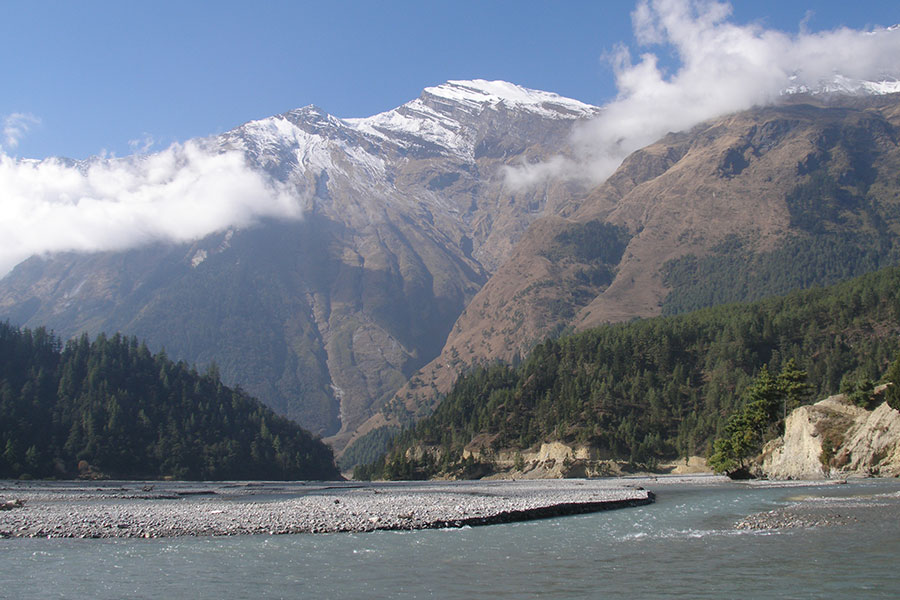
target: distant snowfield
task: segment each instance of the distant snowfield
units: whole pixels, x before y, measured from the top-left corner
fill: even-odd
[[[819,86],[813,87],[806,85],[791,86],[784,90],[784,94],[810,94],[814,95],[833,94],[888,95],[886,94],[900,93],[900,80],[893,79],[878,81],[871,81],[852,79],[837,74],[833,80],[821,83]]]

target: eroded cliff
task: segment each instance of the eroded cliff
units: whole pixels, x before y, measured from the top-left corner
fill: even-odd
[[[871,411],[851,404],[844,395],[836,395],[809,406],[799,407],[788,416],[784,435],[766,444],[756,466],[757,474],[773,479],[813,479],[853,475],[862,476],[900,476],[900,413],[884,402]]]

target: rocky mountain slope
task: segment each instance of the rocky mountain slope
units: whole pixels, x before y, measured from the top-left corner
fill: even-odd
[[[440,356],[421,369],[395,397],[386,416],[378,415],[360,431],[429,413],[437,392],[446,392],[457,376],[472,364],[524,355],[536,341],[567,328],[581,330],[604,323],[683,311],[725,302],[750,300],[799,288],[832,283],[897,261],[900,226],[900,146],[900,94],[876,96],[800,95],[786,97],[781,105],[751,110],[704,123],[687,132],[673,133],[628,157],[614,175],[583,199],[574,198],[556,213],[534,221],[507,261],[499,267],[454,324]]]
[[[119,331],[146,339],[152,348],[165,348],[170,357],[204,365],[215,361],[227,383],[238,383],[280,413],[321,434],[341,437],[374,413],[418,369],[439,353],[452,324],[533,220],[556,209],[576,192],[574,184],[554,183],[524,192],[511,191],[499,169],[520,160],[540,160],[565,150],[572,124],[596,114],[597,109],[579,102],[501,82],[451,82],[425,90],[419,98],[396,109],[370,118],[340,120],[312,106],[250,123],[201,143],[208,153],[240,150],[251,167],[262,171],[303,206],[302,221],[269,221],[255,227],[222,231],[190,244],[157,244],[126,251],[29,258],[0,282],[0,317],[18,325],[47,326],[62,336]]]

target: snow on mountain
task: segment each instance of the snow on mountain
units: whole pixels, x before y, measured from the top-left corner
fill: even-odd
[[[246,123],[223,137],[227,146],[241,149],[278,179],[284,180],[296,168],[317,173],[336,170],[350,176],[363,174],[370,180],[384,179],[387,155],[395,153],[407,155],[452,156],[472,162],[481,131],[480,118],[486,113],[511,113],[558,121],[588,118],[597,114],[599,108],[553,93],[533,90],[503,81],[472,80],[468,81],[453,81],[425,89],[420,97],[394,109],[370,117],[339,119],[314,106],[308,106],[276,116]]]
[[[473,160],[479,136],[493,117],[509,114],[552,120],[569,120],[588,119],[601,113],[599,108],[554,93],[530,89],[504,81],[470,80],[452,80],[437,86],[425,88],[420,97],[389,111],[363,118],[337,118],[314,106],[303,107],[277,116],[250,122],[225,135],[228,145],[244,150],[261,166],[280,179],[285,179],[291,169],[299,167],[318,173],[333,170],[379,179],[385,175],[386,155],[452,156],[469,162]],[[900,80],[887,78],[875,81],[856,79],[837,74],[833,78],[812,84],[795,74],[791,79],[792,84],[783,91],[783,95],[806,94],[818,95],[833,94],[872,95],[900,93]]]
[[[467,81],[450,81],[439,86],[426,88],[423,93],[437,98],[441,98],[467,106],[474,110],[480,110],[487,106],[496,108],[501,105],[511,108],[533,112],[549,118],[565,118],[591,116],[597,108],[578,101],[560,96],[554,93],[529,89],[503,81],[488,81],[479,79]]]
[[[461,117],[465,115],[468,121],[488,110],[498,111],[505,110],[523,112],[550,119],[570,119],[585,118],[596,115],[598,108],[553,93],[533,90],[503,81],[472,80],[468,81],[450,81],[439,86],[426,88],[420,97],[397,108],[368,118],[344,119],[344,123],[355,130],[380,139],[393,140],[404,148],[415,142],[435,145],[448,152],[470,158],[474,148],[474,130]]]
[[[784,95],[804,94],[819,95],[834,94],[857,95],[882,95],[896,93],[900,93],[900,80],[894,79],[887,79],[879,81],[871,81],[849,78],[837,73],[830,81],[819,81],[815,87],[800,83],[790,86],[783,91]],[[791,81],[799,81],[796,75],[791,77]]]
[[[448,151],[459,150],[466,146],[466,139],[463,126],[459,121],[441,113],[424,104],[420,98],[398,108],[372,117],[357,119],[344,119],[345,123],[355,130],[378,139],[392,141],[405,149],[416,143],[427,142]]]
[[[320,170],[331,166],[329,141],[327,137],[318,132],[312,133],[304,130],[283,116],[277,116],[247,123],[241,127],[239,135],[228,136],[230,141],[239,145],[243,150],[251,152],[263,166],[270,163],[280,163],[285,161]]]

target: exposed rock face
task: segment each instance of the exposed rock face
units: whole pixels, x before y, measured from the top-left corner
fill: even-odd
[[[558,441],[542,443],[538,449],[529,451],[508,450],[500,450],[496,452],[484,451],[484,447],[492,442],[492,437],[482,435],[475,438],[463,451],[463,458],[472,458],[485,463],[490,468],[488,478],[497,479],[549,479],[621,476],[633,471],[633,467],[625,461],[611,459],[601,453],[597,448],[583,445],[568,445]],[[655,472],[670,474],[707,474],[712,472],[702,457],[692,456],[688,460],[680,459],[671,463],[661,464]]]
[[[494,455],[486,456],[479,450],[477,442],[473,442],[463,453],[464,458],[471,456],[479,460],[484,460],[492,464],[495,478],[538,479],[577,478],[616,475],[621,474],[617,464],[610,461],[601,460],[595,449],[583,446],[574,447],[558,442],[543,443],[537,451],[519,451],[502,450]]]
[[[900,475],[900,412],[893,409],[885,403],[866,415],[865,421],[845,433],[845,440],[832,461],[840,472],[851,472],[894,477]]]
[[[837,396],[828,398],[813,405],[799,407],[787,417],[784,436],[771,441],[765,447],[762,454],[761,473],[773,479],[820,479],[829,475],[822,461],[823,451],[823,439],[819,431],[822,426],[836,425],[845,428],[866,412],[862,409],[842,402],[843,396]]]
[[[843,395],[829,397],[813,405],[797,408],[787,417],[785,435],[768,443],[763,450],[756,469],[757,473],[772,479],[815,479],[851,475],[900,476],[900,413],[883,403],[872,412],[850,404]]]

